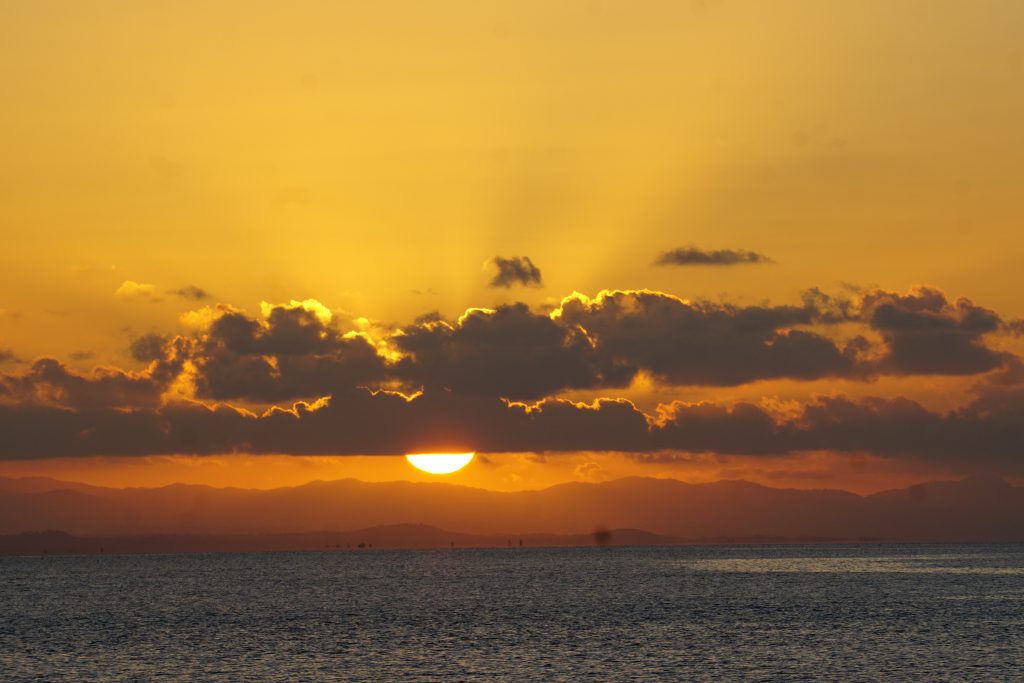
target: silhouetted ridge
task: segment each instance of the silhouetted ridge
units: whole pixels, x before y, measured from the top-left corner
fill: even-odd
[[[1024,490],[997,477],[979,476],[956,482],[933,482],[864,497],[847,491],[778,489],[742,481],[691,484],[675,480],[632,477],[603,483],[567,483],[536,491],[500,492],[443,483],[365,483],[353,479],[313,482],[302,486],[262,490],[183,485],[154,488],[69,490],[63,482],[53,482],[53,491],[37,480],[25,485],[15,480],[0,481],[0,535],[57,528],[74,535],[261,534],[307,533],[417,524],[473,535],[591,534],[597,529],[636,529],[662,536],[694,540],[724,538],[883,538],[891,540],[954,541],[1024,540]]]

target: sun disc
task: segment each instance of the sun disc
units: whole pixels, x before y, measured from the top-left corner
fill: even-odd
[[[473,459],[475,454],[471,453],[441,453],[419,454],[409,454],[405,456],[408,462],[421,471],[433,474],[448,474],[458,471],[470,463]]]

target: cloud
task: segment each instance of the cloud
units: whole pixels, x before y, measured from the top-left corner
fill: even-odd
[[[290,410],[272,409],[259,416],[223,405],[209,406],[185,402],[131,412],[89,403],[74,411],[40,403],[0,404],[1,458],[109,455],[252,453],[288,453],[300,455],[397,454],[420,451],[539,452],[614,451],[648,454],[678,452],[750,455],[779,455],[807,451],[870,453],[881,457],[921,459],[973,466],[981,464],[1024,473],[1024,390],[993,392],[949,413],[936,413],[906,398],[818,398],[806,403],[796,415],[781,418],[754,404],[676,403],[661,407],[657,416],[646,415],[628,401],[605,399],[586,405],[552,398],[531,405],[436,392],[409,398],[394,393],[357,390],[314,403],[297,403]]]
[[[132,358],[138,361],[146,363],[162,359],[165,355],[164,347],[169,339],[156,333],[149,333],[139,337],[131,342],[129,348],[129,352]]]
[[[1017,357],[1012,357],[1007,360],[1005,366],[994,372],[987,374],[979,385],[982,392],[992,387],[1011,386],[1019,385],[1024,386],[1024,361]]]
[[[7,348],[0,348],[0,362],[6,362],[15,360],[16,356],[12,350]]]
[[[965,298],[953,299],[932,287],[904,292],[847,289],[837,296],[809,289],[796,305],[745,305],[690,300],[651,290],[605,290],[592,297],[574,292],[551,311],[537,311],[521,303],[470,309],[452,321],[433,311],[402,327],[383,327],[362,319],[346,320],[315,299],[263,305],[257,317],[223,304],[200,308],[188,333],[177,336],[149,333],[132,341],[129,352],[147,367],[139,373],[106,366],[82,374],[49,357],[35,361],[21,374],[0,374],[0,457],[249,453],[366,455],[429,451],[532,452],[621,451],[652,459],[686,453],[769,455],[822,451],[997,465],[1008,471],[1024,472],[1024,399],[1019,358],[997,348],[994,336],[1014,334],[1015,324]],[[766,379],[871,378],[886,375],[977,375],[974,401],[942,414],[905,398],[818,397],[780,409],[748,402],[671,402],[648,414],[626,399],[606,398],[581,404],[556,397],[566,390],[612,391],[628,386],[642,372],[661,386],[733,386]]]
[[[273,304],[261,300],[260,307],[262,315],[266,318],[270,318],[277,310],[288,310],[301,309],[314,315],[322,324],[327,325],[332,321],[333,317],[332,311],[318,300],[310,298],[302,301],[292,299],[287,305]]]
[[[514,285],[533,286],[542,286],[541,270],[527,257],[514,256],[510,258],[496,256],[489,262],[496,267],[497,272],[489,283],[490,288],[509,288]]]
[[[589,481],[604,481],[608,479],[609,475],[598,463],[591,461],[587,461],[574,468],[574,473],[577,478]]]
[[[340,320],[318,300],[293,301],[283,305],[261,304],[262,316],[253,317],[229,306],[205,307],[183,319],[194,331],[181,338],[197,399],[243,400],[263,404],[315,398],[358,387],[399,388],[409,394],[422,389],[521,400],[535,400],[570,390],[606,390],[626,387],[641,372],[663,386],[735,386],[762,380],[813,380],[830,377],[861,380],[887,375],[942,374],[981,374],[1006,366],[1015,356],[986,346],[986,336],[1004,330],[997,315],[966,300],[950,301],[938,290],[920,289],[902,294],[878,290],[835,297],[810,289],[799,305],[742,305],[688,300],[652,290],[605,290],[592,297],[577,293],[564,298],[554,312],[536,311],[521,303],[470,309],[453,321],[433,311],[400,328],[383,328],[362,319]],[[131,353],[145,363],[157,359],[163,339],[141,337]]]
[[[199,331],[207,329],[218,316],[227,311],[231,311],[236,310],[231,307],[219,304],[215,308],[207,305],[197,309],[184,312],[179,317],[179,321],[183,326],[192,330]]]
[[[703,250],[693,246],[689,246],[664,252],[654,261],[655,265],[694,266],[729,266],[749,264],[766,264],[773,263],[772,259],[762,254],[750,251],[725,249],[715,250]]]
[[[153,373],[132,373],[115,368],[99,367],[87,375],[75,373],[57,360],[50,358],[43,358],[33,362],[27,372],[18,376],[6,375],[0,376],[0,383],[5,389],[5,393],[21,403],[72,409],[96,409],[100,408],[143,409],[156,407],[160,402],[160,396],[173,372],[159,377]]]
[[[886,290],[874,290],[862,296],[859,319],[881,335],[888,349],[886,356],[879,361],[879,372],[886,374],[926,374],[965,375],[983,373],[1004,365],[1011,355],[985,346],[984,336],[1001,330],[1003,323],[995,312],[976,305],[965,297],[952,301],[936,288],[920,287],[904,295]]]
[[[855,291],[847,295],[831,296],[817,289],[808,290],[802,294],[805,306],[814,310],[819,321],[824,324],[857,323],[878,335],[883,343],[882,353],[873,359],[869,375],[973,375],[992,371],[1007,365],[1016,357],[988,345],[988,336],[1000,334],[1015,334],[1015,322],[1004,322],[996,312],[978,305],[966,298],[949,299],[941,290],[930,287],[915,287],[905,294],[882,289]]]
[[[677,385],[730,386],[757,380],[778,378],[811,379],[832,376],[858,376],[862,373],[858,357],[863,348],[863,340],[855,338],[842,345],[815,332],[793,328],[818,322],[817,310],[807,306],[738,306],[705,302],[690,302],[664,293],[646,290],[613,290],[601,292],[594,299],[578,293],[565,298],[553,314],[565,327],[585,329],[603,368],[618,366],[647,371],[662,383]]]
[[[812,331],[792,328],[818,322],[818,312],[809,306],[760,306],[742,307],[704,302],[692,303],[664,293],[642,290],[605,291],[592,298],[578,293],[564,299],[552,314],[534,312],[523,304],[504,305],[494,309],[472,309],[455,321],[447,322],[434,315],[407,326],[390,339],[403,357],[389,369],[408,388],[444,389],[459,393],[531,400],[571,389],[621,388],[628,385],[639,372],[646,371],[662,384],[730,386],[757,380],[783,378],[862,377],[871,369],[861,357],[868,342],[857,336],[841,344]]]
[[[181,288],[168,292],[171,294],[181,298],[195,301],[199,301],[207,299],[210,297],[209,293],[205,290],[194,285],[188,285]]]
[[[430,316],[403,329],[392,341],[404,355],[395,368],[395,375],[411,386],[448,390],[462,394],[534,399],[567,389],[627,385],[635,371],[631,368],[599,367],[599,359],[585,333],[575,327],[568,327],[548,315],[531,312],[525,304],[515,304],[492,309],[472,309],[452,323]]]
[[[594,297],[573,293],[551,312],[536,311],[521,303],[468,311],[453,321],[433,312],[402,328],[384,328],[360,319],[344,321],[315,300],[263,305],[257,318],[228,306],[206,307],[202,325],[181,336],[146,334],[133,341],[128,351],[147,367],[138,373],[105,366],[80,374],[54,359],[39,359],[21,374],[0,374],[1,434],[15,436],[7,456],[245,452],[266,453],[396,453],[437,448],[494,451],[614,450],[652,454],[664,451],[776,454],[805,450],[861,451],[891,456],[1008,458],[1019,448],[1023,401],[1018,396],[1020,359],[987,346],[988,336],[1008,333],[998,315],[965,299],[952,300],[937,290],[922,288],[903,294],[874,289],[831,297],[812,289],[798,305],[740,305],[689,300],[650,290],[607,290]],[[732,386],[765,379],[870,378],[881,375],[978,374],[978,400],[961,410],[939,415],[905,399],[817,399],[783,412],[748,403],[670,403],[649,416],[627,401],[608,398],[585,405],[554,398],[568,389],[607,393],[628,386],[641,371],[661,386]],[[258,416],[247,411],[282,405]]]
[[[151,299],[155,297],[156,293],[156,286],[148,283],[140,283],[130,280],[125,280],[114,293],[114,296],[123,299],[135,299],[142,298]]]
[[[47,457],[85,455],[206,454],[238,452],[308,454],[400,454],[419,451],[476,450],[487,452],[506,451],[625,450],[647,443],[648,428],[644,415],[626,401],[605,400],[587,406],[552,399],[535,406],[459,396],[443,392],[408,399],[395,393],[357,390],[314,403],[297,403],[289,410],[273,409],[258,416],[224,405],[209,407],[195,403],[173,403],[158,409],[127,411],[89,405],[75,411],[38,403],[0,406],[0,427],[7,437],[0,445],[0,457]]]
[[[318,302],[309,301],[283,305],[263,305],[264,319],[253,319],[238,311],[224,311],[210,323],[208,330],[190,345],[191,358],[196,370],[194,382],[198,397],[218,399],[246,399],[258,402],[273,402],[303,397],[320,396],[354,387],[378,384],[388,379],[385,359],[367,336],[359,333],[344,333],[333,324],[330,312]]]

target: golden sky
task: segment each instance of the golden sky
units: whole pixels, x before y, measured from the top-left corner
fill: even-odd
[[[559,453],[498,455],[460,475],[474,485],[505,488],[636,474],[702,479],[738,476],[797,486],[833,485],[861,489],[990,466],[1017,477],[1024,443],[990,414],[1012,423],[1021,406],[1021,200],[1024,177],[1024,4],[1014,1],[553,2],[61,2],[17,0],[0,4],[0,231],[0,405],[18,425],[28,409],[75,410],[79,435],[106,423],[86,409],[159,416],[182,400],[260,411],[333,396],[332,410],[345,411],[340,395],[355,388],[442,389],[474,401],[627,398],[652,421],[671,402],[756,405],[801,433],[773,448],[786,453],[733,453],[717,440],[643,443],[629,456],[539,440],[527,444]],[[144,442],[33,453],[31,433],[1,456],[0,474],[39,472],[118,484],[190,480],[254,485],[338,476],[416,478],[400,461],[353,458],[343,430],[330,458],[237,455],[253,444],[251,434],[200,447],[205,461]],[[244,352],[275,367],[258,392],[195,384],[196,370],[222,350],[210,325],[227,312],[271,335],[275,305],[283,322],[313,325],[326,346],[304,351],[303,372],[318,358],[341,359],[340,379],[281,389],[292,351]],[[951,433],[999,443],[949,449],[913,437],[854,445],[806,428],[803,407],[840,394],[851,401],[910,399],[937,417],[962,409]],[[541,382],[580,358],[526,355],[516,326],[541,323],[576,290],[585,304],[556,334],[586,333],[601,376]],[[510,306],[518,301],[531,312],[494,331],[507,345],[470,336],[436,357],[401,345],[419,316],[434,312],[454,330],[467,308]],[[794,330],[812,333],[855,361],[803,367],[809,353],[797,344],[786,359],[777,340]],[[728,265],[655,265],[666,251],[692,248],[705,256],[719,250],[763,255],[771,262]],[[96,365],[134,374],[136,388],[112,401],[69,386],[107,386],[91,372]],[[498,261],[527,256],[543,276],[491,287]],[[751,340],[732,312],[758,308],[778,317],[767,336]],[[820,303],[793,314],[814,287],[851,307],[838,321]],[[380,354],[386,370],[351,369],[362,339]],[[657,310],[639,323],[628,315],[643,288],[658,293]],[[625,308],[614,314],[594,303],[603,291],[624,290]],[[678,457],[653,464],[638,456],[668,449]],[[139,339],[157,340],[150,355],[130,352]],[[737,354],[733,361],[700,360],[711,351]],[[882,308],[908,318],[892,324],[875,315]],[[54,358],[61,370],[33,366],[40,358]],[[522,446],[496,438],[490,451]],[[284,435],[264,452],[289,450]],[[629,376],[613,382],[612,365]]]

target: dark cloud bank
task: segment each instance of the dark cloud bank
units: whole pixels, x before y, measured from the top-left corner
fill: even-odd
[[[468,312],[452,322],[431,314],[378,340],[327,321],[302,307],[277,306],[258,319],[226,307],[207,330],[191,336],[146,335],[132,342],[131,355],[149,365],[142,373],[104,367],[82,376],[53,359],[40,359],[21,375],[0,375],[0,458],[177,453],[393,454],[416,450],[698,452],[758,455],[813,450],[873,453],[889,457],[968,458],[1015,468],[1024,444],[1024,394],[1014,379],[1020,360],[988,345],[989,335],[1013,333],[998,315],[965,299],[951,300],[936,289],[921,289],[905,294],[875,290],[854,298],[832,297],[813,289],[795,306],[745,306],[684,300],[654,291],[610,291],[593,298],[573,295],[551,314],[532,311],[522,303]],[[779,417],[755,405],[674,404],[649,417],[627,401],[606,399],[587,406],[549,397],[569,389],[609,390],[626,386],[642,371],[663,385],[736,385],[763,379],[871,378],[882,375],[977,375],[993,371],[988,392],[948,415],[931,412],[906,399],[821,398],[807,403],[797,416]],[[186,380],[197,401],[165,401],[167,389]],[[302,399],[291,408],[249,411],[229,405],[287,404]],[[411,399],[387,388],[422,393]],[[838,329],[862,331],[840,338]]]
[[[273,409],[259,416],[224,405],[214,407],[182,402],[160,408],[130,411],[85,407],[74,410],[32,404],[0,405],[0,428],[6,436],[0,446],[0,458],[106,455],[257,453],[323,454],[398,454],[425,450],[501,452],[615,451],[636,452],[679,451],[745,455],[771,455],[813,450],[866,453],[889,457],[911,457],[999,466],[1004,470],[1022,471],[1021,448],[1024,443],[1024,390],[989,395],[947,414],[934,413],[907,399],[820,398],[805,405],[797,416],[781,419],[752,404],[672,404],[654,421],[625,400],[604,399],[588,405],[550,398],[533,405],[441,393],[424,394],[410,400],[396,394],[355,390],[315,405],[300,403],[289,410]]]

